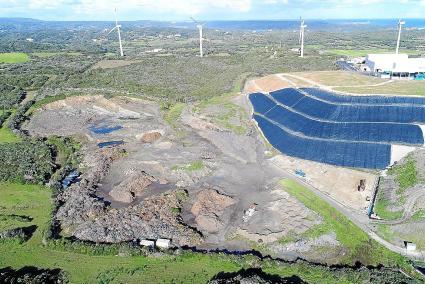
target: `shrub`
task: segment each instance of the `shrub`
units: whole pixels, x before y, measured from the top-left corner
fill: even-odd
[[[53,172],[54,165],[50,148],[41,141],[25,141],[17,143],[10,143],[0,144],[0,181],[4,181],[29,183],[43,183],[47,181]]]

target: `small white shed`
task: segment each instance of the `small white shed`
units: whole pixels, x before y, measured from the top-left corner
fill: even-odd
[[[415,251],[416,249],[417,248],[415,243],[409,242],[404,243],[406,244],[406,250],[409,251]]]
[[[153,248],[155,246],[155,242],[150,240],[141,240],[140,243],[141,246]]]
[[[156,244],[156,245],[158,248],[167,249],[170,247],[171,241],[172,240],[166,239],[157,239]]]

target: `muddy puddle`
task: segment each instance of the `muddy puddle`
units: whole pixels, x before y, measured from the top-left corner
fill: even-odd
[[[113,140],[115,141],[110,141],[102,142],[97,144],[99,148],[111,147],[116,146],[123,145],[124,143],[124,141],[120,140]]]
[[[109,134],[113,132],[117,131],[123,128],[121,125],[112,126],[108,125],[94,125],[89,128],[89,129],[92,133],[100,135],[105,134]]]

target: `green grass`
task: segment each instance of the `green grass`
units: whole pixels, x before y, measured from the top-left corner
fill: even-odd
[[[404,204],[405,200],[404,192],[409,188],[413,186],[418,182],[416,165],[414,160],[412,157],[408,157],[406,161],[402,164],[394,166],[388,171],[388,174],[394,176],[398,184],[398,188],[396,192],[397,196],[397,201],[393,202],[386,199],[383,191],[381,190],[378,191],[377,199],[375,203],[374,212],[381,218],[385,220],[395,220],[399,219],[403,217],[403,210],[395,211],[391,211],[387,209],[392,206],[396,206]]]
[[[374,86],[351,86],[337,87],[333,90],[352,93],[359,94],[386,94],[406,96],[425,96],[425,85],[422,81],[402,80],[397,80],[390,83],[382,85]]]
[[[30,114],[35,110],[47,104],[57,101],[66,99],[68,96],[69,95],[62,94],[61,95],[53,96],[48,96],[42,99],[35,102],[28,111],[27,114]]]
[[[411,157],[408,157],[407,161],[400,165],[393,166],[388,172],[389,175],[391,175],[395,176],[399,186],[397,193],[400,194],[404,193],[406,189],[410,188],[417,184],[418,180],[417,176],[417,172],[415,160]]]
[[[78,158],[75,153],[81,149],[81,143],[74,137],[67,139],[55,136],[49,136],[47,140],[48,144],[54,145],[57,151],[57,155],[55,163],[62,167],[66,165],[72,166],[73,168],[77,168],[80,162]]]
[[[39,228],[31,241],[41,241],[41,231],[43,231],[50,218],[50,213],[52,206],[50,195],[51,195],[51,189],[42,186],[32,185],[26,185],[10,183],[0,183],[0,214],[4,216],[9,216],[13,215],[26,216],[33,218],[32,222],[16,222],[11,218],[6,218],[2,222],[0,218],[0,230],[11,229],[22,226],[36,225]]]
[[[29,57],[28,54],[24,53],[0,53],[0,63],[23,63],[29,61]]]
[[[378,193],[378,196],[376,202],[375,201],[374,211],[379,217],[385,220],[395,220],[399,219],[403,216],[403,212],[402,210],[398,211],[391,211],[387,209],[388,207],[392,205],[392,204],[389,200],[385,199],[384,195],[382,193]]]
[[[3,143],[10,143],[19,142],[21,139],[14,134],[5,124],[7,124],[7,122],[5,122],[3,126],[3,127],[0,128],[0,144]]]
[[[196,107],[196,112],[201,112],[207,108],[213,106],[219,107],[219,112],[212,115],[212,119],[214,123],[239,135],[245,134],[247,130],[246,119],[245,120],[246,114],[243,108],[231,102],[231,99],[234,98],[237,93],[240,92],[245,81],[250,75],[250,73],[244,73],[235,80],[233,88],[230,92],[225,93],[219,96],[215,96],[211,98],[201,101]],[[234,118],[240,123],[238,124],[231,122],[232,118]]]
[[[182,166],[177,166],[177,165],[172,167],[171,169],[175,171],[180,169],[185,170],[190,172],[202,170],[205,166],[202,160],[198,160],[200,161],[195,161],[186,165]]]
[[[332,226],[327,222],[323,222],[321,223],[316,225],[309,229],[303,233],[299,234],[296,234],[291,232],[285,236],[279,239],[278,242],[281,244],[285,244],[296,241],[297,239],[304,238],[313,239],[319,237],[328,233],[332,232]]]
[[[174,128],[177,128],[180,122],[182,112],[183,112],[185,106],[186,105],[182,103],[179,103],[172,105],[166,112],[164,116],[165,121],[171,126]]]
[[[378,228],[378,234],[384,238],[386,240],[390,242],[394,239],[394,234],[390,227],[390,226],[383,224],[378,224],[377,230]]]
[[[321,236],[328,233],[332,232],[333,228],[329,222],[323,222],[311,228],[302,234],[303,237],[309,238],[313,239]]]
[[[376,265],[381,263],[390,266],[409,267],[406,260],[401,256],[390,251],[376,242],[370,239],[369,236],[343,215],[334,208],[306,188],[292,180],[283,180],[281,183],[284,189],[291,195],[297,199],[310,209],[318,213],[323,219],[326,230],[331,230],[336,233],[337,240],[349,251],[343,261],[348,264],[352,264],[358,261],[364,264]]]
[[[412,215],[412,216],[410,220],[413,221],[421,221],[425,219],[425,209],[421,209],[417,211]]]

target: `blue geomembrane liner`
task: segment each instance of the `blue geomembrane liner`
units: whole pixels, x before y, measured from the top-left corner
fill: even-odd
[[[422,131],[418,125],[386,123],[353,123],[323,122],[306,118],[299,114],[290,111],[280,106],[276,106],[264,116],[288,128],[293,131],[299,132],[306,136],[321,138],[326,139],[359,141],[395,143],[408,144],[423,145],[424,141]]]
[[[416,146],[424,144],[424,135],[420,126],[414,123],[425,123],[425,98],[385,97],[381,96],[371,97],[362,96],[356,97],[344,96],[313,88],[305,88],[301,91],[293,87],[272,92],[268,95],[259,93],[251,94],[249,98],[254,108],[254,117],[265,136],[272,145],[281,152],[294,157],[341,166],[351,167],[381,169],[387,167],[391,160],[391,144],[399,144]]]
[[[278,150],[288,155],[304,159],[340,166],[360,168],[382,169],[389,165],[391,158],[391,146],[387,144],[367,143],[359,142],[326,141],[307,138],[303,138],[289,133],[284,130],[267,119],[259,115],[253,115],[263,133],[270,143]]]
[[[276,103],[264,95],[260,93],[254,93],[249,95],[249,98],[254,108],[254,111],[260,113],[265,113],[271,109],[276,106]]]
[[[298,132],[302,135],[326,139],[345,140],[394,143],[418,145],[424,145],[424,140],[422,131],[419,126],[411,124],[383,123],[362,123],[340,122],[325,122],[312,119],[278,105],[270,98],[261,94],[254,94],[249,97],[256,113],[261,114],[294,132]]]
[[[401,105],[372,105],[341,104],[333,102],[328,102],[312,97],[306,96],[295,89],[290,88],[270,93],[273,98],[281,104],[293,108],[294,110],[315,118],[343,122],[385,122],[408,123],[425,123],[425,107],[419,104]]]
[[[391,104],[404,104],[421,105],[425,105],[425,98],[421,97],[416,97],[382,96],[360,96],[340,95],[335,93],[320,89],[316,88],[300,88],[305,92],[320,99],[330,101],[328,102],[342,103],[365,104]]]

